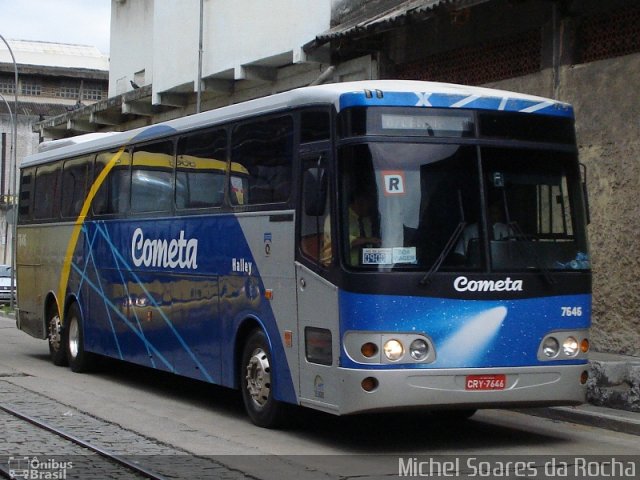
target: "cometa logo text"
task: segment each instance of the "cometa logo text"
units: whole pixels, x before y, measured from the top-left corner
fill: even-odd
[[[509,277],[503,280],[470,280],[464,276],[459,276],[454,281],[453,285],[456,290],[460,292],[487,292],[518,291],[523,291],[523,280],[513,280]]]
[[[141,228],[137,228],[133,234],[131,245],[131,254],[133,263],[137,267],[143,266],[148,267],[194,269],[198,269],[197,260],[198,239],[186,239],[184,231],[181,230],[177,239],[173,239],[169,241],[165,239],[151,239],[145,238]]]

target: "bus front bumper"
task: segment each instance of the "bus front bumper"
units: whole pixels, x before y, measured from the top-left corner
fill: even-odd
[[[557,405],[576,405],[584,403],[586,395],[586,373],[588,366],[584,364],[509,368],[421,370],[360,370],[339,368],[340,401],[336,413],[341,414],[420,408],[424,410],[535,407]],[[372,391],[364,391],[363,381],[370,378],[366,383],[377,385]],[[482,379],[484,389],[480,389],[478,379]]]

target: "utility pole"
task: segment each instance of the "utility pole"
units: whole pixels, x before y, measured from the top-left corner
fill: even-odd
[[[8,190],[11,201],[13,212],[12,241],[11,270],[11,285],[15,284],[16,250],[17,242],[16,235],[17,213],[17,206],[15,200],[17,196],[15,193],[16,188],[17,168],[17,150],[18,96],[18,69],[14,54],[7,40],[0,34],[0,39],[6,44],[12,59],[14,66],[14,74],[15,72],[13,123],[13,155],[10,178],[9,190]],[[10,297],[10,307],[13,311],[14,305],[14,298],[12,294]]]
[[[198,63],[197,86],[196,84],[197,92],[196,109],[196,113],[200,113],[201,109],[201,99],[202,77],[203,48],[203,19],[204,15],[203,8],[203,4],[204,0],[200,0],[200,5],[199,32],[199,38],[198,59]]]

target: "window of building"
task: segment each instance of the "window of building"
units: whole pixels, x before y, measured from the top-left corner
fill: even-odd
[[[134,83],[135,83],[139,86],[144,86],[145,84],[146,70],[144,69],[134,73]]]
[[[401,79],[410,79],[448,82],[471,85],[480,85],[486,83],[529,74],[540,71],[542,62],[542,50],[541,35],[538,28],[530,31],[496,39],[477,42],[454,49],[432,54],[418,61],[413,62],[398,66],[397,77]]]
[[[28,96],[40,96],[42,93],[42,87],[40,84],[31,82],[26,82],[21,84],[21,94]]]
[[[577,32],[577,45],[579,61],[585,63],[640,52],[640,6],[634,6],[607,13],[602,12],[582,19]]]
[[[97,101],[101,100],[106,96],[106,92],[103,87],[99,84],[93,83],[85,83],[82,89],[82,100]]]
[[[0,94],[14,94],[14,90],[15,84],[14,78],[0,78]]]
[[[232,151],[231,155],[232,165],[237,165],[247,172],[248,176],[245,183],[242,175],[231,175],[230,196],[232,203],[237,205],[246,204],[264,204],[284,202],[289,199],[291,187],[293,144],[293,122],[291,116],[274,117],[236,126],[232,134]]]
[[[66,86],[61,86],[57,91],[57,96],[61,98],[67,98],[74,99],[78,98],[79,93],[79,89],[78,87]]]

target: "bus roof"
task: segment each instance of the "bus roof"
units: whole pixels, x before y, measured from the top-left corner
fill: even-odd
[[[39,152],[25,158],[20,167],[26,167],[62,158],[117,148],[125,145],[226,122],[294,107],[333,104],[337,111],[356,106],[395,106],[418,107],[461,108],[517,112],[568,117],[573,117],[573,108],[568,104],[546,98],[493,89],[442,83],[405,80],[371,80],[304,87],[273,95],[125,132],[101,134],[89,134],[46,143]]]

